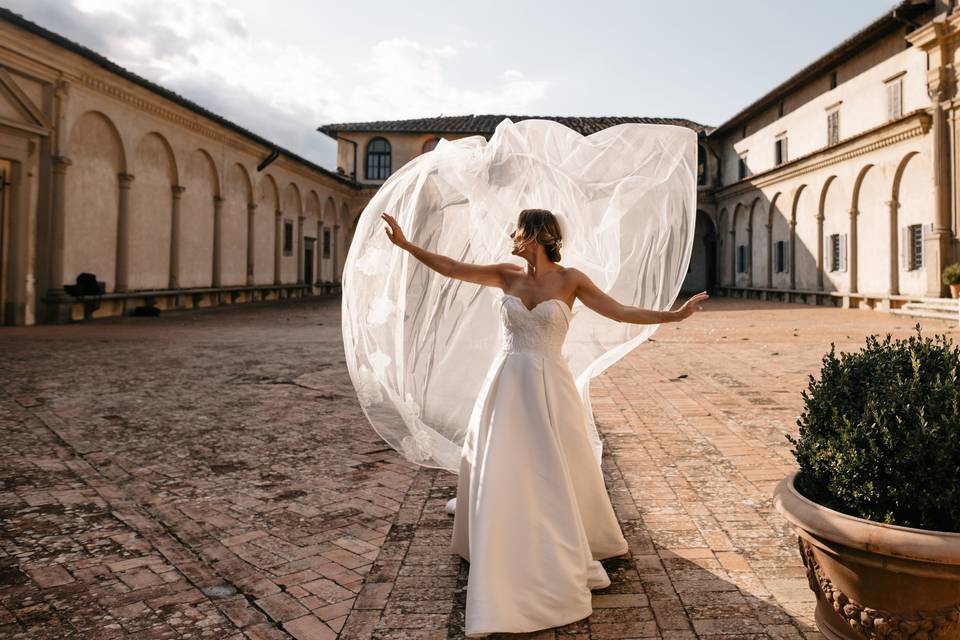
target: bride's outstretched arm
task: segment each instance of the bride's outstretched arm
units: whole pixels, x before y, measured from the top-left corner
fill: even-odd
[[[574,275],[574,280],[577,286],[575,294],[587,307],[607,317],[620,322],[626,322],[636,324],[658,324],[683,320],[700,309],[699,303],[709,298],[705,291],[694,295],[676,311],[658,311],[622,304],[604,292],[592,282],[586,274],[576,269],[569,269]]]
[[[471,264],[455,260],[447,256],[429,251],[412,243],[406,239],[397,221],[391,216],[384,212],[380,217],[390,226],[384,230],[391,242],[407,251],[418,260],[430,268],[445,276],[473,283],[504,288],[509,273],[523,269],[519,266],[511,263],[501,263],[485,265]]]

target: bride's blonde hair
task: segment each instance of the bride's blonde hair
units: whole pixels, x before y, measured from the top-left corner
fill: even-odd
[[[559,262],[561,258],[562,235],[559,223],[551,211],[544,209],[531,209],[523,209],[519,215],[517,224],[518,231],[513,238],[515,248],[519,251],[529,243],[535,241],[544,246],[548,258],[553,262]]]

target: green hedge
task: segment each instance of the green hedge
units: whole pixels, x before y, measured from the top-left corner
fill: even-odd
[[[930,530],[960,532],[960,382],[960,352],[945,335],[923,338],[918,323],[915,335],[892,342],[889,333],[883,341],[871,335],[859,352],[837,354],[835,344],[823,358],[819,381],[810,376],[808,389],[803,392],[804,409],[799,419],[799,439],[787,435],[801,469],[795,486],[806,497],[831,509],[874,521]]]

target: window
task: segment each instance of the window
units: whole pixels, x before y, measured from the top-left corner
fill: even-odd
[[[422,154],[433,150],[437,145],[439,141],[439,137],[434,137],[425,141],[422,147]]]
[[[391,174],[391,148],[389,142],[382,138],[375,138],[367,144],[366,159],[366,179],[373,180],[385,180]]]
[[[745,152],[739,156],[738,161],[738,179],[742,180],[747,177],[748,173],[748,168],[746,162],[746,152]]]
[[[291,255],[293,250],[293,222],[288,220],[284,220],[283,225],[284,225],[283,232],[283,255]]]
[[[322,244],[322,257],[325,259],[330,258],[331,236],[331,231],[329,227],[324,227],[323,231]]]
[[[784,273],[788,271],[787,258],[788,260],[787,249],[787,241],[781,240],[774,243],[774,257],[775,273]]]
[[[827,145],[837,144],[840,138],[839,129],[839,109],[835,109],[827,114]]]
[[[747,273],[747,264],[748,256],[747,251],[748,247],[745,245],[737,245],[737,273]]]
[[[788,159],[787,152],[787,137],[784,135],[775,140],[775,164],[778,165],[785,163]]]
[[[909,271],[923,268],[924,258],[923,245],[925,226],[928,230],[932,230],[932,224],[925,225],[919,224],[912,224],[901,228],[901,264],[904,269]]]
[[[830,84],[830,88],[831,90],[836,88],[838,84],[837,77],[837,73],[836,71],[832,71],[829,78]]]
[[[839,272],[846,271],[847,267],[846,262],[846,240],[847,234],[830,234],[826,240],[826,258],[828,271],[833,272]]]
[[[698,145],[697,174],[697,181],[698,185],[706,185],[706,152],[703,145]]]
[[[902,89],[903,79],[902,76],[887,82],[886,86],[887,108],[887,116],[889,120],[894,120],[899,119],[902,115],[903,108],[902,101]]]

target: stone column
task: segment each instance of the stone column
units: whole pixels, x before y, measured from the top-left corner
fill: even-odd
[[[824,290],[824,274],[825,270],[824,239],[823,231],[824,221],[824,216],[821,212],[816,215],[818,244],[817,253],[817,289],[821,291]]]
[[[301,215],[297,219],[296,248],[297,272],[297,284],[304,284],[305,269],[304,260],[304,241],[303,228],[305,216]]]
[[[224,198],[216,195],[213,197],[214,209],[213,250],[212,279],[212,287],[220,287],[222,283],[222,211]]]
[[[56,297],[65,295],[63,291],[64,279],[65,224],[65,204],[66,176],[67,170],[72,163],[69,158],[62,156],[54,156],[52,160],[53,178],[52,208],[50,238],[49,267],[49,292]]]
[[[932,143],[933,147],[934,210],[933,231],[924,238],[924,268],[926,275],[926,296],[939,297],[944,289],[941,279],[942,271],[950,261],[953,238],[951,219],[950,127],[942,102],[946,98],[944,85],[931,88],[928,92],[933,102]]]
[[[180,229],[180,216],[182,196],[186,188],[177,184],[171,187],[172,195],[171,224],[170,236],[168,288],[172,290],[179,288],[178,276],[180,267],[179,263],[181,238]]]
[[[275,244],[274,267],[274,284],[277,285],[281,284],[281,277],[282,273],[281,269],[282,261],[283,223],[283,212],[279,209],[275,211]]]
[[[858,219],[859,211],[855,208],[850,209],[850,219],[849,242],[847,254],[847,262],[849,278],[849,283],[848,288],[850,293],[858,293]]]
[[[730,287],[736,287],[737,281],[737,252],[735,230],[735,225],[732,224],[729,233],[730,242],[731,268],[731,278]]]
[[[250,286],[254,284],[255,253],[255,216],[258,204],[254,203],[248,203],[247,208],[247,227],[246,250],[246,285]]]
[[[115,268],[115,281],[114,292],[124,292],[128,290],[129,280],[129,192],[134,179],[133,175],[121,172],[118,176],[119,184],[119,194]]]
[[[792,218],[789,222],[789,289],[796,289],[796,220]]]
[[[321,271],[323,262],[322,257],[323,253],[322,249],[323,237],[323,225],[322,220],[318,220],[317,229],[317,243],[315,259],[316,263],[315,270],[315,285],[319,287],[322,280],[322,271]]]
[[[767,288],[773,288],[773,251],[772,224],[768,222],[764,224],[767,234],[767,254],[766,258],[767,266],[767,271],[766,284]]]
[[[889,237],[889,283],[888,294],[893,295],[899,295],[899,257],[898,216],[899,202],[896,200],[890,200],[886,202],[888,207]]]
[[[754,284],[753,267],[753,230],[752,211],[750,215],[750,220],[746,228],[747,238],[747,250],[745,267],[747,272],[747,286],[752,288]]]
[[[339,224],[333,224],[332,245],[332,280],[336,282],[339,280],[339,266],[338,262],[339,258],[339,251],[338,242],[340,226]]]

